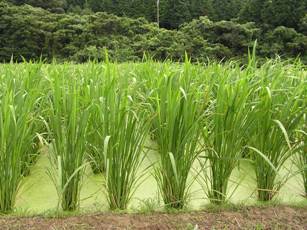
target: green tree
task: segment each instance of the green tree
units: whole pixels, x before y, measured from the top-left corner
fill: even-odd
[[[284,26],[297,29],[300,21],[304,16],[304,15],[307,11],[307,1],[305,0],[270,0],[265,6],[262,12],[262,14],[263,22],[275,26],[273,27],[280,26]]]
[[[268,0],[247,0],[249,1],[245,4],[240,13],[240,19],[247,22],[248,21],[256,22],[257,23],[261,23],[262,21],[262,13],[263,7],[265,3]]]
[[[217,21],[224,20],[229,20],[238,17],[240,11],[243,6],[245,6],[246,1],[244,0],[214,0],[213,3],[214,16],[212,18]]]
[[[307,10],[307,0],[286,0],[288,1],[282,0],[249,0],[249,1],[242,10],[240,14],[240,19],[243,21],[251,21],[255,22],[260,25],[265,24],[271,25],[272,27],[283,26],[298,29],[298,26],[301,20],[304,16]]]
[[[301,20],[299,26],[299,31],[304,34],[307,35],[307,12],[305,15]]]
[[[57,10],[61,12],[63,12],[63,10],[66,6],[67,4],[66,0],[9,0],[14,4],[18,5],[27,4],[36,7],[41,7],[41,8],[55,11]]]
[[[180,0],[169,0],[162,4],[161,5],[161,26],[165,28],[176,28],[180,25],[187,21],[191,21],[191,14],[189,8],[189,3],[188,1]]]
[[[189,9],[191,13],[192,18],[195,19],[199,18],[201,16],[208,16],[209,18],[213,18],[215,15],[213,8],[213,0],[190,0],[190,5]]]

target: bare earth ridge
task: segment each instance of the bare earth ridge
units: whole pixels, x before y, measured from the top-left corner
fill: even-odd
[[[58,218],[34,217],[18,217],[0,216],[0,229],[41,229],[45,230],[66,229],[307,229],[307,207],[297,207],[278,206],[274,207],[267,207],[263,208],[257,207],[248,207],[237,210],[211,211],[207,211],[184,213],[174,213],[128,214],[116,214],[112,213],[100,214],[95,214]]]

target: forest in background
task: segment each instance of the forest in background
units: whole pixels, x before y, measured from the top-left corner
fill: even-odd
[[[118,61],[140,61],[145,53],[158,60],[164,60],[168,58],[174,60],[182,60],[185,51],[192,57],[193,61],[206,61],[210,59],[238,59],[244,61],[248,48],[252,46],[255,40],[258,40],[257,55],[262,58],[271,58],[278,55],[284,58],[291,58],[300,57],[305,63],[307,58],[307,0],[159,0],[160,28],[157,24],[157,0],[151,0],[9,0],[0,0],[0,61],[5,62],[10,61],[12,57],[17,61],[42,58],[48,60],[56,59],[66,61],[84,62],[90,59],[104,60],[104,50],[108,49],[111,59]]]

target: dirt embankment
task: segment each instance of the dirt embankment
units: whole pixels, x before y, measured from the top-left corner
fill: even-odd
[[[31,217],[27,218],[15,217],[8,217],[4,216],[0,217],[0,229],[37,229],[41,230],[70,229],[192,229],[280,229],[307,229],[307,208],[297,208],[281,206],[282,207],[268,207],[264,208],[254,207],[248,207],[234,211],[227,210],[223,211],[197,212],[170,214],[163,213],[145,214],[98,214],[77,216],[73,217],[57,218]]]

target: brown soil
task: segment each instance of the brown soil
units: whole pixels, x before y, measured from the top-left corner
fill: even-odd
[[[19,217],[8,217],[4,216],[0,217],[0,229],[37,229],[41,230],[70,229],[192,229],[280,229],[307,229],[307,208],[297,208],[281,206],[279,207],[267,207],[263,208],[255,207],[248,207],[238,210],[210,211],[170,214],[163,213],[145,214],[97,214],[60,218],[29,217],[25,218]]]

